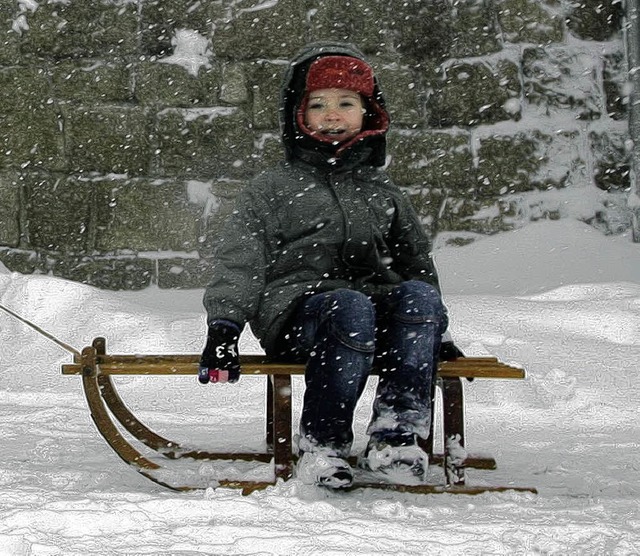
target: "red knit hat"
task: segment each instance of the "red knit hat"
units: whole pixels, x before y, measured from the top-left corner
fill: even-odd
[[[305,89],[307,93],[322,89],[347,89],[358,93],[366,97],[372,97],[374,93],[374,78],[372,69],[367,63],[360,59],[348,56],[333,55],[318,58],[310,65],[307,76]]]

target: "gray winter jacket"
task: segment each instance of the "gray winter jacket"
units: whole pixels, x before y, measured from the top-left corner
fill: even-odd
[[[327,53],[340,53],[362,58],[362,54],[352,46],[335,43],[310,45],[292,62],[285,77],[282,92],[281,126],[285,148],[285,162],[257,176],[236,199],[236,208],[228,220],[214,255],[212,279],[205,292],[204,300],[209,322],[220,319],[233,321],[242,326],[248,321],[268,354],[273,353],[280,331],[302,299],[315,293],[341,288],[355,289],[371,295],[386,293],[403,280],[419,279],[440,288],[430,252],[430,244],[411,204],[380,168],[385,158],[385,135],[364,139],[336,160],[328,153],[301,140],[295,129],[295,108],[302,94],[304,70],[317,55]],[[377,101],[384,106],[382,95],[377,91]]]

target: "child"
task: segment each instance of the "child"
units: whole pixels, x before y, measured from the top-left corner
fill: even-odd
[[[240,375],[237,342],[243,325],[248,321],[270,359],[306,362],[304,405],[301,419],[297,475],[302,481],[334,488],[350,487],[354,473],[347,461],[353,439],[352,425],[354,410],[376,357],[382,370],[368,433],[370,438],[361,462],[364,467],[381,472],[403,468],[423,478],[428,456],[417,446],[416,437],[427,438],[430,432],[432,393],[437,359],[447,322],[428,240],[412,206],[383,171],[389,117],[376,78],[359,50],[347,44],[325,42],[308,45],[292,60],[284,78],[279,116],[285,153],[284,163],[257,176],[237,199],[236,209],[226,224],[213,263],[213,275],[204,297],[209,327],[199,375],[201,382],[236,382]]]

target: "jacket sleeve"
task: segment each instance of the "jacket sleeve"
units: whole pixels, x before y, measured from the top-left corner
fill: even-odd
[[[391,231],[392,268],[406,280],[421,280],[431,284],[437,289],[441,291],[438,277],[431,251],[431,243],[425,232],[422,224],[412,204],[406,195],[400,192],[396,199],[396,209]]]
[[[261,198],[248,188],[236,198],[235,208],[225,223],[221,236],[213,254],[212,277],[205,291],[203,302],[207,312],[207,323],[220,319],[230,320],[242,326],[257,313],[264,288],[266,267],[265,226],[260,214],[269,214],[261,205]]]

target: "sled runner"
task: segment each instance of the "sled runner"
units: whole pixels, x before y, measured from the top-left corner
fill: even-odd
[[[291,376],[304,374],[304,365],[267,362],[263,356],[241,355],[242,375],[266,375],[266,450],[262,452],[233,453],[215,452],[186,448],[155,433],[138,419],[122,401],[111,377],[119,375],[197,375],[200,355],[111,355],[106,353],[105,338],[96,338],[93,343],[74,356],[74,363],[61,366],[63,375],[80,375],[92,418],[99,431],[111,447],[123,460],[149,479],[171,489],[181,491],[214,486],[240,488],[245,494],[274,485],[278,479],[286,480],[292,477],[295,458],[292,447]],[[433,452],[433,429],[429,439],[421,442],[421,446],[429,455],[430,464],[441,465],[444,470],[443,484],[423,484],[409,485],[356,481],[351,488],[379,488],[412,493],[454,493],[477,494],[483,492],[513,490],[536,492],[534,488],[507,486],[469,486],[465,480],[465,468],[496,469],[496,462],[491,456],[467,454],[465,448],[463,378],[524,379],[524,369],[511,366],[489,357],[470,357],[440,363],[437,382],[442,396],[442,421],[444,448],[442,455]],[[196,472],[187,477],[172,472],[170,460],[214,462],[218,460],[273,463],[273,480],[218,480],[211,484]],[[145,456],[140,450],[150,453]]]

